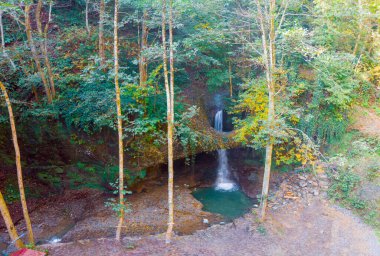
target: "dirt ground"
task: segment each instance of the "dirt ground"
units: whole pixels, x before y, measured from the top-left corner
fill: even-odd
[[[366,135],[375,137],[380,138],[380,117],[376,114],[374,110],[370,109],[366,109],[362,107],[356,106],[353,112],[353,114],[354,124],[350,128],[355,129]]]
[[[30,213],[31,218],[33,225],[33,230],[38,244],[47,243],[52,239],[59,237],[62,242],[68,242],[91,238],[113,237],[117,223],[117,217],[115,212],[111,208],[106,206],[105,203],[112,195],[103,193],[99,190],[87,189],[80,190],[71,190],[67,191],[62,195],[58,195],[45,200],[44,203]],[[151,185],[148,192],[134,194],[128,197],[128,200],[131,204],[131,213],[126,214],[126,227],[123,231],[124,235],[133,236],[156,234],[166,231],[167,215],[166,185]],[[197,230],[206,228],[208,226],[202,222],[205,217],[213,223],[220,221],[219,216],[206,212],[202,211],[202,204],[197,201],[191,194],[192,191],[183,186],[176,186],[175,191],[176,195],[175,199],[176,207],[175,214],[177,218],[177,224],[174,230],[179,234],[190,234]],[[8,236],[3,227],[0,231],[0,252],[8,246],[9,240]],[[25,225],[23,221],[19,221],[16,226],[22,235],[25,231]]]
[[[66,255],[100,256],[113,255],[174,255],[209,256],[218,255],[222,256],[265,255],[332,255],[349,255],[374,256],[380,255],[380,244],[372,230],[349,212],[331,205],[325,199],[317,198],[308,205],[298,202],[283,207],[276,211],[270,211],[267,221],[261,225],[257,223],[255,215],[250,213],[232,223],[224,225],[215,225],[205,230],[201,230],[191,235],[183,236],[176,236],[170,245],[165,244],[163,235],[150,236],[144,237],[125,238],[119,243],[113,239],[83,240],[65,244],[47,245],[43,247],[48,249],[51,255],[61,256]]]

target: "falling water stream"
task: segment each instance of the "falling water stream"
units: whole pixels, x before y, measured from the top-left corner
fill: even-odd
[[[217,176],[214,187],[197,188],[192,192],[195,198],[202,202],[203,206],[203,210],[219,214],[223,217],[225,221],[230,221],[244,214],[251,208],[254,201],[246,196],[242,190],[240,190],[238,184],[231,178],[231,169],[229,165],[227,150],[225,149],[220,149],[217,151],[218,155],[218,161]],[[223,132],[223,110],[219,110],[215,116],[215,123],[214,127],[218,132]]]
[[[217,178],[216,182],[215,187],[217,190],[221,190],[230,191],[237,190],[237,185],[230,178],[230,170],[228,162],[228,158],[226,149],[219,149],[218,152],[218,163]],[[223,132],[223,110],[220,110],[216,113],[215,118],[215,123],[214,127],[217,131],[222,132]]]

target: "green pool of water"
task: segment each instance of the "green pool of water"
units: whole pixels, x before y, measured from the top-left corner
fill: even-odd
[[[248,197],[240,190],[230,191],[226,191],[216,190],[211,187],[209,188],[199,188],[193,191],[192,195],[204,205],[203,210],[206,211],[223,215],[227,220],[232,220],[243,215],[243,214],[247,213],[252,206],[254,201]]]

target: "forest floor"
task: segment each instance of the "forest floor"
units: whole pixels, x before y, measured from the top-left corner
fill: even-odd
[[[52,234],[61,233],[62,243],[40,245],[40,249],[47,249],[52,256],[77,255],[85,256],[132,255],[192,255],[196,256],[229,255],[361,255],[380,255],[380,244],[372,229],[349,211],[331,204],[326,197],[327,177],[323,172],[316,176],[306,173],[291,173],[273,175],[271,187],[275,193],[271,195],[267,219],[264,223],[260,223],[254,210],[228,224],[216,224],[208,226],[202,222],[205,217],[212,223],[219,223],[216,215],[201,211],[202,205],[192,197],[188,188],[177,180],[176,189],[176,232],[172,244],[166,245],[164,239],[166,216],[166,186],[160,184],[147,192],[136,194],[131,200],[133,211],[127,214],[127,226],[121,242],[116,242],[113,238],[115,230],[116,216],[104,206],[105,194],[91,190],[68,191],[65,195],[50,199],[30,214],[35,228],[36,237],[48,239]],[[18,230],[22,229],[22,223],[18,223]]]
[[[42,247],[48,249],[51,255],[97,255],[101,256],[112,255],[200,255],[210,256],[217,255],[240,255],[359,255],[363,256],[380,255],[380,244],[371,228],[366,225],[349,211],[333,205],[326,200],[323,192],[314,196],[304,197],[312,193],[303,193],[307,187],[302,188],[302,197],[295,196],[291,199],[284,200],[280,207],[272,207],[269,211],[265,223],[258,222],[256,213],[249,213],[231,223],[223,225],[214,225],[206,229],[197,231],[193,235],[175,236],[171,245],[165,245],[164,234],[149,236],[143,236],[125,237],[120,243],[110,238],[83,240],[67,243],[46,245]],[[290,181],[286,179],[280,186],[277,196],[285,195]],[[299,179],[295,182],[303,181]]]
[[[40,201],[32,209],[30,214],[33,225],[33,230],[38,244],[48,243],[55,239],[64,242],[68,242],[91,238],[113,237],[117,223],[117,214],[104,203],[115,196],[94,189],[82,189],[80,190],[69,190],[64,192],[64,194],[56,195]],[[128,201],[131,205],[131,212],[126,214],[125,230],[123,228],[123,235],[134,236],[156,234],[166,231],[167,213],[166,186],[158,184],[151,184],[147,192],[134,194],[128,197]],[[176,186],[175,190],[176,196],[175,200],[176,206],[175,214],[177,217],[175,231],[179,234],[190,234],[197,230],[208,227],[202,221],[205,217],[214,223],[220,221],[220,217],[210,213],[202,211],[202,204],[195,199],[191,194],[191,190],[183,186]],[[0,233],[0,250],[7,248],[8,238],[6,232]],[[25,232],[25,225],[23,221],[19,221],[16,225],[21,234]]]

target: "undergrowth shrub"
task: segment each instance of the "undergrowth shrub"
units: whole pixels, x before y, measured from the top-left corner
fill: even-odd
[[[359,186],[361,180],[360,176],[349,170],[340,170],[334,175],[330,175],[331,181],[332,179],[332,184],[329,189],[328,192],[329,197],[334,200],[337,200],[347,206],[362,209],[365,205],[354,193],[355,189]]]

